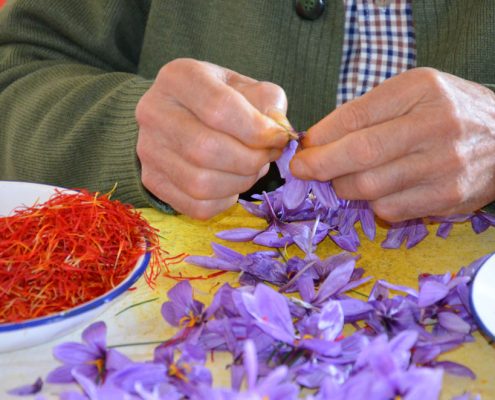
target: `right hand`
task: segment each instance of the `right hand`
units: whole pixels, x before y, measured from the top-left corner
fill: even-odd
[[[251,188],[257,180],[268,172],[269,163],[277,159],[288,140],[287,132],[282,127],[287,107],[286,95],[280,87],[271,83],[258,81],[213,64],[190,59],[176,59],[163,67],[158,74],[154,83],[140,100],[136,108],[136,116],[139,127],[137,154],[141,163],[142,172],[141,177],[143,185],[156,196],[179,212],[198,219],[207,219],[225,210],[236,203],[239,194]],[[274,119],[283,119],[278,124]]]

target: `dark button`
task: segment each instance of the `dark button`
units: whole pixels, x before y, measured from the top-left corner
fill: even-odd
[[[298,15],[302,18],[312,20],[319,18],[322,14],[325,8],[325,0],[296,0],[296,11]]]

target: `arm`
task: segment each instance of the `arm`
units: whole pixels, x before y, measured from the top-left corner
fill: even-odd
[[[99,0],[54,2],[35,0],[19,0],[4,7],[0,16],[0,125],[0,179],[37,181],[69,187],[86,187],[91,190],[108,191],[118,182],[117,195],[123,200],[141,206],[146,204],[147,195],[140,182],[139,167],[135,151],[137,132],[135,109],[138,100],[152,83],[136,75],[147,15],[147,2],[139,0]]]

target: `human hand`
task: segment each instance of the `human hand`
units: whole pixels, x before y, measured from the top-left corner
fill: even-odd
[[[488,89],[478,84],[429,68],[417,68],[403,73],[384,82],[365,95],[341,106],[310,128],[302,144],[304,149],[297,153],[291,164],[291,172],[300,179],[332,180],[336,193],[343,199],[367,199],[379,217],[392,222],[426,216],[444,216],[476,210],[495,199],[495,94]]]
[[[249,189],[257,180],[268,172],[269,163],[277,159],[288,140],[287,132],[279,125],[284,123],[287,101],[284,91],[273,83],[260,82],[227,69],[205,62],[188,59],[177,59],[164,66],[160,71],[154,83],[141,99],[136,108],[136,117],[139,127],[137,150],[142,170],[141,177],[143,185],[152,193],[178,211],[197,219],[207,219],[227,209],[237,201],[239,194]]]

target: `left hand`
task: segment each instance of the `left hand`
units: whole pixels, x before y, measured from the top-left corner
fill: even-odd
[[[302,144],[304,148],[292,159],[291,168],[293,175],[302,179],[331,180],[338,196],[345,199],[368,199],[377,216],[392,222],[427,216],[443,216],[476,210],[495,199],[495,94],[484,86],[429,68],[416,68],[391,78],[361,97],[342,105],[308,130]]]

